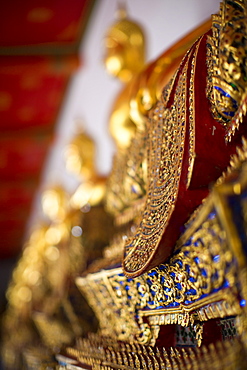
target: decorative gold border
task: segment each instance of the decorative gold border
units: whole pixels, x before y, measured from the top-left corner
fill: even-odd
[[[194,165],[194,161],[196,156],[195,151],[195,90],[194,81],[196,66],[196,62],[197,58],[198,50],[200,46],[203,36],[202,36],[197,43],[191,64],[191,73],[189,87],[189,161],[187,179],[187,188],[189,187],[191,180]]]
[[[162,237],[166,225],[173,211],[179,185],[186,130],[187,119],[186,115],[187,95],[186,81],[189,61],[194,49],[192,48],[182,63],[184,63],[182,71],[178,78],[175,95],[175,105],[170,109],[165,107],[165,105],[161,100],[157,105],[150,116],[149,149],[150,156],[148,159],[148,164],[150,172],[145,209],[143,213],[143,218],[134,236],[128,240],[125,246],[125,255],[123,263],[123,268],[124,272],[127,277],[135,277],[140,275],[145,272],[152,259]],[[176,145],[179,145],[182,150],[178,154],[173,166],[165,163],[173,155]],[[167,148],[165,148],[162,139],[167,141]],[[166,194],[165,199],[162,189],[166,189]],[[174,139],[174,132],[175,127],[177,131]],[[172,145],[168,149],[168,143]]]

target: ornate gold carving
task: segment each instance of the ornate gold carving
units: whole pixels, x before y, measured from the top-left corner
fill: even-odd
[[[179,78],[174,100],[174,104],[171,109],[165,107],[166,102],[159,102],[154,110],[150,113],[150,120],[148,136],[150,142],[147,142],[149,155],[148,160],[148,164],[150,176],[149,180],[145,210],[143,214],[141,223],[137,230],[135,237],[127,242],[125,248],[125,258],[123,264],[124,272],[129,276],[135,276],[143,272],[151,258],[163,234],[164,228],[172,213],[176,199],[181,170],[184,146],[186,121],[186,83],[189,58],[188,55]]]
[[[56,355],[58,362],[62,363],[65,369],[73,369],[73,364],[75,364],[75,368],[83,368],[87,366],[91,366],[93,370],[110,370],[115,369],[128,370],[147,369],[156,370],[171,369],[169,370],[182,369],[188,370],[193,369],[207,370],[236,369],[244,370],[246,366],[246,354],[243,348],[243,344],[238,338],[231,341],[220,342],[199,348],[172,348],[156,347],[131,345],[124,342],[117,342],[111,343],[111,338],[105,337],[95,336],[93,340],[87,339],[81,340],[75,344],[75,349],[69,347],[63,355]],[[97,356],[100,348],[101,356]]]
[[[242,146],[236,148],[236,154],[235,154],[231,157],[229,165],[225,172],[222,175],[216,182],[216,186],[224,184],[230,176],[232,176],[235,172],[240,171],[242,167],[247,160],[247,139],[244,137],[242,137]],[[242,187],[240,187],[241,191]]]
[[[187,188],[189,187],[192,175],[195,157],[195,116],[194,111],[195,113],[194,98],[194,80],[196,64],[196,60],[198,52],[198,51],[202,37],[201,37],[199,41],[196,45],[195,51],[192,58],[191,65],[189,89],[189,143],[189,162],[187,180]]]
[[[120,152],[115,156],[114,160],[112,173],[108,181],[108,189],[106,197],[106,206],[108,211],[115,216],[117,216],[116,223],[118,225],[126,224],[137,216],[143,208],[144,202],[144,198],[146,191],[147,174],[146,151],[146,136],[145,132],[137,132],[136,136],[133,139],[127,153]]]
[[[192,225],[187,231],[178,247],[168,263],[161,265],[134,279],[128,279],[123,274],[121,268],[115,270],[103,271],[76,280],[80,290],[85,294],[99,319],[102,333],[108,335],[114,336],[122,340],[130,339],[154,345],[159,332],[159,326],[178,323],[183,326],[187,326],[195,321],[205,321],[212,318],[222,317],[239,314],[241,310],[236,299],[237,289],[235,285],[237,277],[237,266],[233,262],[233,256],[229,248],[225,232],[221,227],[217,216],[212,210],[213,201],[211,197],[198,218],[199,225]],[[135,318],[136,314],[138,318],[138,326]],[[143,317],[149,318],[144,322]]]
[[[203,204],[195,213],[188,222],[186,230],[179,240],[173,255],[169,261],[134,279],[125,277],[121,268],[90,274],[86,277],[77,279],[77,283],[82,293],[86,295],[100,322],[101,332],[105,334],[123,340],[129,339],[154,345],[161,325],[178,324],[184,326],[217,318],[221,318],[242,313],[237,298],[236,300],[238,275],[237,265],[234,261],[234,256],[242,250],[240,246],[235,247],[238,237],[229,226],[232,222],[229,218],[224,221],[224,215],[229,213],[226,205],[222,209],[219,194],[239,193],[247,183],[245,171],[247,156],[247,142],[243,137],[243,145],[232,158],[228,169],[217,182],[216,188]],[[241,185],[236,181],[232,184],[226,184],[227,179],[232,176],[242,168],[240,175]]]
[[[234,1],[226,1],[221,4],[220,14],[212,16],[213,25],[212,27],[213,35],[208,37],[208,64],[209,68],[208,89],[208,95],[211,102],[211,108],[215,118],[230,127],[229,130],[228,140],[233,135],[238,126],[239,122],[230,122],[237,111],[239,106],[243,103],[243,94],[246,94],[246,69],[247,47],[246,4],[244,0],[238,0]]]

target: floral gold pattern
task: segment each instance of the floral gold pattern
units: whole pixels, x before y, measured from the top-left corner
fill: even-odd
[[[181,171],[184,148],[185,135],[186,131],[186,84],[190,54],[187,54],[184,63],[182,72],[178,79],[174,101],[172,108],[165,108],[170,96],[168,94],[166,102],[160,101],[150,115],[150,123],[148,135],[149,141],[147,144],[149,148],[148,168],[150,173],[148,186],[146,203],[141,222],[134,237],[127,241],[125,248],[125,256],[123,264],[124,272],[129,276],[133,277],[138,275],[145,270],[157,247],[162,236],[165,226],[171,215],[176,201]]]
[[[237,265],[229,248],[225,232],[222,228],[213,206],[212,196],[205,205],[197,218],[201,224],[192,224],[187,230],[181,243],[168,263],[162,264],[148,272],[136,278],[126,278],[120,268],[113,270],[104,270],[95,274],[91,274],[84,278],[77,278],[77,284],[80,290],[87,298],[99,319],[102,333],[123,340],[137,340],[141,343],[154,345],[159,333],[159,329],[161,325],[173,324],[178,323],[183,326],[187,326],[192,322],[198,320],[202,322],[212,318],[223,317],[239,314],[241,310],[237,298],[238,290],[236,285],[237,277]],[[147,316],[148,322],[144,320]]]
[[[242,102],[242,98],[246,91],[246,84],[247,80],[246,71],[247,49],[247,27],[246,2],[244,0],[226,1],[221,4],[220,14],[212,16],[213,25],[212,27],[213,35],[208,37],[208,64],[209,68],[208,89],[208,95],[211,101],[211,106],[214,117],[228,127],[229,131],[228,140],[233,135],[238,126],[231,122],[238,109]]]

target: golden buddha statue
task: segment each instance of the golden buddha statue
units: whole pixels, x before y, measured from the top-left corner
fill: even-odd
[[[177,55],[174,48],[170,50],[174,63],[169,64],[168,52],[145,68],[125,86],[116,101],[112,112],[125,93],[129,102],[125,114],[135,125],[135,135],[117,150],[107,189],[107,208],[115,217],[116,233],[126,233],[125,241],[116,240],[116,244],[120,249],[124,246],[123,264],[114,265],[107,259],[91,274],[78,277],[76,282],[83,295],[87,298],[100,322],[100,330],[97,336],[92,335],[65,350],[64,354],[78,361],[80,352],[83,356],[82,364],[96,364],[95,348],[102,348],[99,368],[104,366],[121,367],[128,361],[129,368],[189,368],[199,366],[198,358],[205,358],[202,368],[222,369],[223,353],[227,354],[232,342],[225,337],[224,329],[228,324],[238,336],[242,324],[246,327],[246,268],[246,218],[242,209],[246,201],[246,138],[241,143],[241,134],[246,132],[246,88],[242,84],[246,71],[241,55],[246,56],[246,1],[226,1],[222,2],[220,14],[213,17],[211,24],[207,23],[183,41],[188,49],[182,58],[182,42]],[[223,66],[231,72],[233,68],[230,63],[241,65],[241,76],[237,75],[231,80],[231,73],[226,76],[219,67],[226,58],[227,51],[223,49],[222,60],[218,44],[225,36],[223,31],[230,28],[239,31],[231,39],[231,57]],[[246,343],[242,335],[239,342],[236,338],[231,352],[233,369],[238,362],[241,369],[245,368]],[[158,89],[172,72],[176,72],[162,91]],[[196,351],[181,350],[180,346],[196,347]],[[224,111],[219,103],[219,93],[221,102],[227,101]],[[87,354],[86,348],[93,346],[92,352]],[[239,61],[234,60],[240,47]],[[210,187],[218,181],[209,196]],[[229,131],[233,142],[228,144]],[[235,129],[238,121],[240,131]],[[111,255],[109,247],[106,257]],[[239,356],[241,347],[244,355]],[[222,175],[229,164],[228,171]]]
[[[98,175],[95,166],[95,145],[93,141],[86,133],[82,131],[76,135],[66,147],[65,150],[65,163],[67,171],[78,177],[80,184],[71,197],[70,202],[71,206],[76,209],[80,209],[88,204],[91,206],[95,206],[102,203],[105,192],[105,183],[106,177]]]
[[[75,175],[79,178],[81,183],[70,197],[70,206],[78,217],[77,223],[82,229],[82,247],[84,251],[84,259],[85,267],[94,260],[102,256],[102,250],[109,242],[109,237],[112,226],[112,218],[104,211],[104,202],[106,187],[106,177],[98,175],[95,166],[95,146],[91,137],[83,131],[75,136],[67,146],[65,150],[65,161],[67,170]]]
[[[82,252],[76,251],[72,242],[71,231],[73,218],[69,214],[69,195],[59,186],[43,191],[41,198],[45,221],[41,222],[31,233],[26,243],[21,257],[14,271],[13,278],[7,292],[8,302],[8,309],[4,318],[5,336],[4,358],[7,364],[13,363],[13,367],[19,368],[19,363],[23,350],[38,344],[42,337],[42,343],[50,348],[58,347],[65,343],[69,343],[74,336],[82,333],[79,324],[76,328],[74,321],[76,321],[68,299],[68,294],[73,275],[82,266]],[[20,335],[13,335],[16,331]]]
[[[114,216],[115,228],[105,233],[112,239],[103,259],[80,272],[74,281],[92,308],[99,321],[98,334],[91,333],[87,338],[79,338],[56,356],[60,369],[83,368],[101,369],[118,368],[124,369],[195,368],[209,369],[236,368],[245,369],[247,313],[246,267],[247,193],[246,167],[247,159],[247,139],[241,140],[241,134],[246,134],[246,63],[246,1],[232,1],[224,0],[219,15],[214,16],[210,31],[207,23],[193,32],[137,74],[125,86],[114,104],[110,127],[117,146],[112,172],[107,183],[106,198],[107,210]],[[105,214],[101,214],[96,227],[94,222],[97,218],[90,212],[103,202],[103,194],[94,204],[92,195],[98,184],[98,178],[89,153],[92,148],[90,139],[82,135],[68,151],[71,155],[67,166],[75,169],[86,181],[71,198],[70,205],[77,216],[68,224],[78,226],[94,237],[103,231]],[[110,52],[108,67],[117,76],[121,76],[120,69],[124,71],[121,78],[127,81],[132,73],[128,55],[119,45],[129,46],[125,41],[131,38],[129,23],[126,39],[122,33],[123,28],[118,25],[116,34],[110,30],[106,45],[113,51],[116,46],[117,60]],[[62,195],[50,192],[57,219],[42,232],[45,236],[50,228],[55,228],[54,238],[66,217],[60,211]],[[49,244],[46,256],[50,257],[51,266],[55,268],[55,261],[59,262],[65,237]],[[30,305],[32,294],[28,289],[21,289],[22,295]],[[57,276],[51,285],[55,292],[63,288]],[[98,255],[83,255],[88,264]],[[229,50],[223,49],[229,42],[224,32],[231,33]],[[124,247],[124,260],[121,268],[119,255]],[[42,250],[48,241],[46,237],[39,242]],[[232,74],[235,62],[241,74]],[[85,140],[86,153],[79,154]],[[187,48],[191,46],[182,59],[183,48]],[[81,245],[85,247],[87,240],[81,238]],[[44,268],[41,273],[49,276],[48,270]],[[175,74],[167,85],[168,80],[176,68]],[[133,27],[134,36],[140,31]],[[125,70],[124,60],[131,71]],[[95,238],[90,246],[98,244]],[[117,259],[112,258],[117,249]],[[65,272],[68,266],[64,259]],[[22,269],[19,278],[25,275]],[[225,328],[232,330],[232,335]],[[86,217],[78,217],[81,213]]]
[[[41,195],[41,202],[44,220],[32,231],[26,243],[21,257],[14,272],[12,281],[7,291],[8,305],[4,320],[4,361],[11,368],[18,368],[21,360],[33,346],[40,345],[40,356],[47,355],[52,351],[72,341],[74,337],[81,335],[96,327],[96,323],[87,304],[80,295],[74,283],[75,275],[85,269],[89,261],[101,256],[101,249],[108,243],[105,239],[109,234],[109,218],[105,215],[102,205],[105,188],[105,179],[96,175],[94,160],[94,145],[92,139],[83,133],[75,137],[66,149],[66,167],[80,178],[81,184],[71,196],[60,186],[45,189]],[[104,223],[105,227],[101,230],[98,222]],[[12,335],[17,331],[20,335]],[[72,306],[72,301],[77,307]]]
[[[129,114],[129,100],[133,78],[145,67],[145,39],[143,31],[137,23],[127,19],[126,9],[120,8],[117,13],[118,19],[109,29],[106,33],[104,41],[105,41],[105,55],[104,59],[106,69],[108,73],[118,78],[127,86],[118,97],[114,104],[109,123],[109,128],[111,135],[115,141],[116,145],[119,150],[128,148],[136,131],[136,126]]]
[[[134,236],[127,241],[125,247],[125,254],[123,266],[125,274],[130,277],[136,277],[170,257],[173,249],[183,226],[191,214],[208,194],[210,184],[216,181],[226,168],[230,160],[230,156],[235,153],[237,145],[241,145],[241,135],[244,131],[244,124],[238,133],[237,129],[240,125],[239,116],[243,117],[246,105],[246,85],[245,81],[246,71],[244,61],[247,55],[244,50],[246,31],[243,20],[246,16],[245,2],[241,1],[239,5],[228,2],[222,5],[220,15],[213,16],[211,29],[198,39],[187,52],[170,82],[164,89],[160,99],[150,112],[150,116],[147,126],[148,170],[149,168],[147,192],[144,209]],[[234,65],[238,72],[233,76]]]
[[[127,13],[125,7],[120,7],[117,12],[117,21],[108,30],[105,37],[105,43],[106,51],[104,59],[106,68],[109,73],[126,83],[130,81],[143,67],[145,62],[145,43],[143,31],[137,23],[127,19]]]
[[[134,174],[131,163],[127,161],[127,157],[133,145],[142,145],[139,140],[133,141],[142,135],[143,131],[143,127],[137,127],[136,123],[131,117],[129,104],[132,91],[137,75],[144,69],[145,63],[145,41],[144,32],[138,24],[127,18],[127,14],[125,9],[121,8],[118,11],[118,19],[110,28],[106,33],[105,39],[105,65],[108,72],[122,81],[124,86],[114,103],[111,112],[109,122],[109,131],[116,144],[117,151],[114,158],[113,169],[107,182],[106,195],[106,211],[114,217],[127,207],[132,203],[142,198],[144,193],[145,172],[146,170],[144,161],[138,165],[139,181],[134,180],[138,173]],[[107,249],[106,253],[108,257],[112,255],[118,255],[122,253],[119,243],[126,232],[125,228],[119,228],[111,242],[111,246]],[[133,163],[137,163],[136,158],[132,158]],[[135,152],[139,152],[139,148]]]

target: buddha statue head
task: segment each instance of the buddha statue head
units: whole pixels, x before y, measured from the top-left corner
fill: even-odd
[[[70,172],[82,178],[87,181],[95,176],[95,166],[94,162],[95,158],[95,145],[93,141],[85,132],[81,132],[74,137],[68,145],[65,151],[65,157],[66,169]]]
[[[127,19],[126,10],[122,8],[118,10],[118,20],[108,30],[105,37],[106,54],[104,59],[107,71],[115,77],[117,77],[122,81],[126,83],[144,67],[145,57],[145,44],[143,31],[137,23]]]

